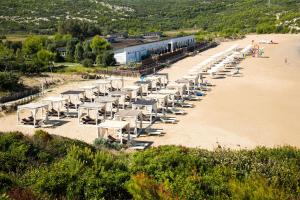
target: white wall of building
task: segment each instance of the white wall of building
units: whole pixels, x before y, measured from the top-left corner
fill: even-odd
[[[170,43],[171,47],[171,51],[173,51],[176,47],[176,43],[178,48],[178,46],[183,46],[188,44],[190,45],[195,43],[195,37],[193,36],[186,36],[184,37],[174,38],[166,40],[150,43],[128,47],[123,49],[117,50],[114,52],[114,56],[117,62],[118,63],[123,64],[127,64],[131,62],[137,62],[141,61],[141,58],[149,53],[149,51],[155,51],[161,49],[167,50]]]

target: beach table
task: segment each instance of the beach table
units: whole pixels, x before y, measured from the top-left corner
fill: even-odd
[[[35,128],[36,128],[40,125],[36,123],[40,121],[37,119],[37,117],[38,111],[41,110],[41,117],[46,123],[48,120],[48,104],[44,103],[31,103],[27,104],[18,106],[17,111],[17,124],[20,125],[25,125],[32,126]],[[24,119],[20,120],[20,112],[24,110],[29,110],[31,113],[31,117],[27,118],[29,119]],[[41,120],[40,119],[41,123],[43,123],[43,120]],[[44,114],[45,112],[45,116]]]
[[[125,130],[127,132],[128,136],[128,140],[130,140],[130,123],[125,121],[109,120],[107,120],[99,125],[98,126],[98,138],[104,138],[105,135],[105,133],[107,138],[109,133],[109,130],[111,130],[115,133],[117,132],[118,135],[120,140],[120,143],[123,144],[123,130]]]

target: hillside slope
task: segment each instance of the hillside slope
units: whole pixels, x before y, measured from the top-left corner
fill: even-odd
[[[268,6],[268,0],[225,0],[221,1],[217,0],[54,0],[50,1],[36,0],[11,0],[9,1],[0,1],[0,31],[2,33],[19,31],[28,32],[36,31],[53,32],[60,21],[64,21],[68,19],[76,19],[99,25],[104,33],[124,31],[135,32],[158,30],[173,30],[185,28],[189,28],[202,29],[210,31],[219,31],[225,28],[235,28],[244,30],[246,32],[254,32],[258,24],[269,25],[281,24],[285,21],[285,26],[300,26],[300,4],[299,0],[271,0],[271,4]]]

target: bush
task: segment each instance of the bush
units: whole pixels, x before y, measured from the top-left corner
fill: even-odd
[[[94,63],[92,59],[85,59],[81,62],[84,67],[93,67],[93,63]]]
[[[17,132],[0,134],[0,194],[5,193],[13,198],[22,199],[39,197],[41,199],[165,199],[266,199],[300,199],[300,150],[292,147],[283,147],[271,149],[265,148],[257,148],[253,150],[243,150],[235,151],[219,148],[213,151],[173,146],[163,146],[133,153],[124,153],[105,149],[106,141],[99,140],[95,142],[95,148],[85,143],[49,134],[43,131],[37,131],[33,137],[26,137]]]
[[[19,82],[20,78],[19,74],[11,72],[0,72],[0,90],[5,91],[12,91],[17,90],[20,86]]]

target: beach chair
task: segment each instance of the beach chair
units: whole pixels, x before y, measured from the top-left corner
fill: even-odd
[[[156,129],[149,127],[148,127],[144,129],[144,131],[148,136],[152,135],[156,135],[161,136],[163,133],[163,129]]]
[[[168,123],[175,124],[179,121],[175,118],[173,117],[169,117],[163,116],[159,118],[161,122],[162,121],[164,123]]]
[[[176,115],[184,115],[187,113],[183,110],[182,110],[175,108],[172,108],[168,109],[168,111],[169,112]]]

